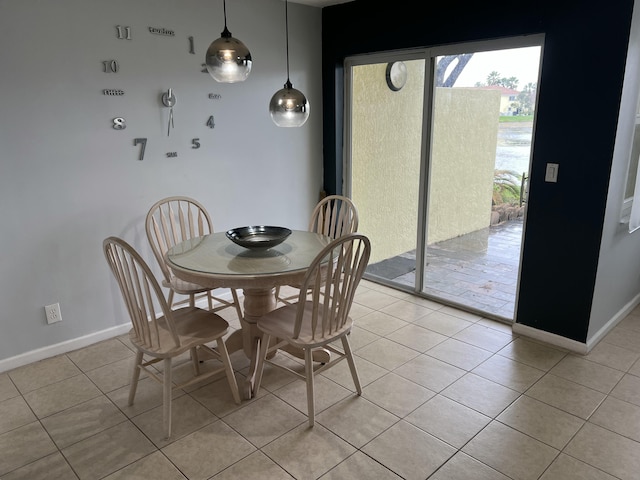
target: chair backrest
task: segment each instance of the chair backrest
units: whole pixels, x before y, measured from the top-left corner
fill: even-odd
[[[183,196],[172,196],[160,200],[151,207],[147,215],[145,224],[147,237],[166,281],[170,281],[173,274],[165,262],[164,255],[168,249],[183,241],[191,238],[213,233],[212,219],[203,205],[194,199]]]
[[[355,204],[347,197],[336,195],[330,195],[321,200],[315,207],[312,213],[309,227],[309,231],[323,234],[335,239],[343,235],[356,232],[358,228],[358,213]]]
[[[298,341],[311,344],[325,341],[343,333],[350,325],[349,314],[357,287],[368,264],[371,248],[369,239],[362,234],[352,233],[339,237],[326,246],[316,257],[308,269],[301,287],[293,336]],[[304,320],[305,328],[301,328]]]
[[[145,351],[160,353],[180,346],[180,341],[168,306],[161,288],[149,267],[133,247],[123,240],[116,237],[109,237],[103,241],[104,254],[120,288],[121,293],[132,323],[136,338],[135,343]]]

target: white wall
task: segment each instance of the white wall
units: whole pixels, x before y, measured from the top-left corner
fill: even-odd
[[[601,247],[592,309],[587,338],[587,347],[594,345],[611,328],[636,306],[640,300],[637,293],[640,289],[640,230],[629,234],[627,223],[620,223],[622,203],[627,178],[640,82],[640,5],[635,1],[627,60],[613,160]]]
[[[254,60],[252,73],[244,84],[219,84],[201,70],[206,48],[223,30],[222,0],[0,0],[0,92],[0,211],[3,225],[0,231],[0,371],[77,344],[78,338],[96,339],[128,322],[102,252],[103,238],[117,234],[133,244],[152,265],[153,260],[144,231],[144,217],[151,204],[164,196],[184,194],[197,198],[209,208],[217,231],[250,224],[272,224],[304,229],[322,186],[321,87],[321,9],[289,4],[291,82],[308,96],[312,116],[302,128],[277,128],[268,114],[269,97],[286,82],[284,7],[282,0],[227,0],[228,29],[249,46]],[[168,110],[160,105],[160,94],[171,86],[177,98],[174,130],[166,137]],[[43,306],[59,301],[64,321],[47,326]],[[117,40],[115,25],[131,26],[132,40]],[[138,161],[140,148],[132,144],[136,137],[148,137],[144,161]],[[119,73],[103,73],[103,60],[118,60]],[[151,35],[148,26],[175,30],[175,37]],[[125,117],[128,128],[119,131],[112,128],[113,117]],[[125,90],[122,98],[102,95],[106,87]],[[210,130],[205,124],[210,114],[215,116],[216,127]],[[189,35],[195,38],[195,55],[189,54]],[[191,138],[200,138],[201,149],[191,149]],[[221,100],[209,100],[208,93],[220,94]],[[179,153],[177,158],[165,157],[171,150]]]

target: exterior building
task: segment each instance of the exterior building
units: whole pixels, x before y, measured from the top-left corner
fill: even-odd
[[[480,90],[500,91],[500,106],[499,110],[501,115],[505,116],[516,115],[520,113],[517,103],[519,91],[496,85],[489,85],[491,86],[475,87]]]

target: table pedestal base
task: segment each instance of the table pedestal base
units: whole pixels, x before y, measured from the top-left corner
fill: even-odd
[[[256,325],[259,318],[276,308],[275,288],[248,288],[243,290],[244,294],[244,318],[240,319],[242,328],[232,333],[225,343],[230,354],[239,350],[243,349],[245,354],[250,360],[249,370],[241,392],[246,400],[253,398],[257,392],[255,392],[256,371],[261,334]],[[330,361],[330,351],[322,349],[313,352],[313,360],[325,364]],[[289,346],[282,349],[299,358],[304,359],[304,351]]]

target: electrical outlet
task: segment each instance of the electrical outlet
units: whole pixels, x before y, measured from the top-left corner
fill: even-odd
[[[60,307],[59,303],[49,305],[45,306],[46,319],[48,324],[59,322],[62,320]]]

